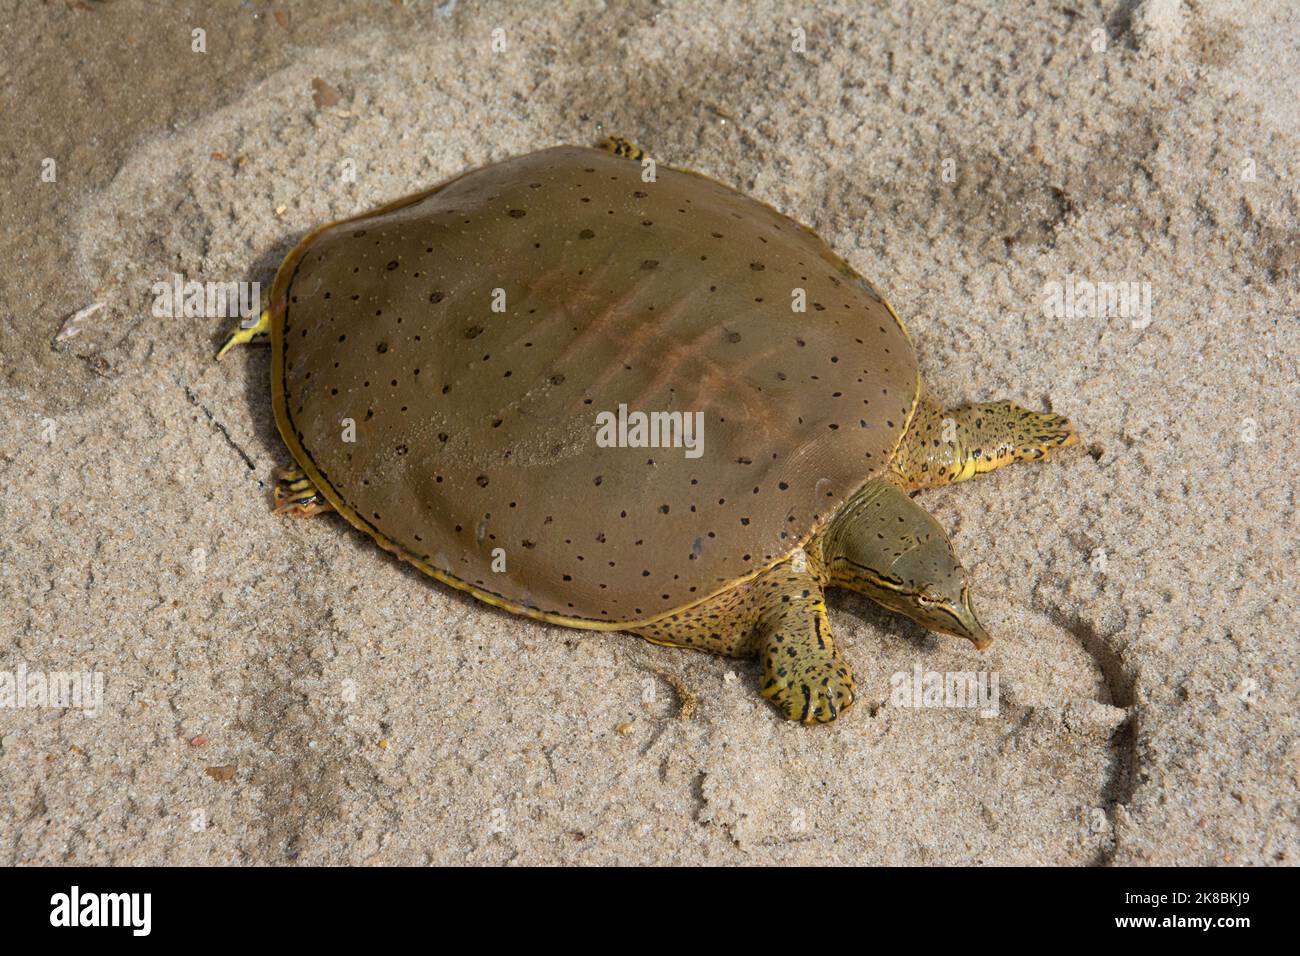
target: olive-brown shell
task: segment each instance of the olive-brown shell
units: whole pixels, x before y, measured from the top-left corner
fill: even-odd
[[[274,392],[280,430],[303,467],[347,518],[420,565],[513,609],[595,626],[644,621],[706,598],[778,561],[803,542],[866,480],[885,466],[905,428],[918,393],[917,365],[907,334],[876,292],[810,231],[767,206],[707,178],[661,166],[644,182],[642,165],[593,148],[559,147],[496,163],[360,217],[323,227],[306,238],[282,265],[273,294]],[[630,412],[703,412],[703,447],[699,458],[680,447],[604,447],[597,442],[599,413],[618,413],[621,404]]]

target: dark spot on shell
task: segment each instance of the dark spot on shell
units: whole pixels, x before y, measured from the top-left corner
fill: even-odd
[[[509,209],[508,214],[511,218],[518,219],[522,218],[526,216],[526,211],[522,209]]]

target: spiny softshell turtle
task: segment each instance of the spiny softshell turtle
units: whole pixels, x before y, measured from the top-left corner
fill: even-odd
[[[277,510],[304,515],[332,509],[422,571],[509,611],[577,628],[632,631],[653,642],[763,659],[762,692],[791,719],[831,721],[853,701],[853,678],[830,633],[823,596],[825,586],[850,587],[934,630],[966,638],[982,649],[990,639],[973,611],[965,574],[941,526],[908,495],[1076,442],[1067,420],[1002,402],[943,408],[924,393],[910,337],[884,298],[810,231],[767,206],[702,175],[653,165],[627,140],[608,140],[602,148],[556,147],[495,163],[357,217],[322,226],[301,241],[277,271],[270,306],[255,326],[236,331],[224,347],[270,335],[274,416],[298,466],[277,485]]]

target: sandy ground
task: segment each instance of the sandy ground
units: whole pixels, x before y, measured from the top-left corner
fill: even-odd
[[[1298,860],[1296,428],[1300,282],[1300,7],[1249,2],[824,4],[262,4],[0,3],[0,354],[0,672],[93,670],[105,676],[99,713],[47,707],[0,708],[0,861],[7,863],[772,863],[1295,864]],[[267,351],[212,362],[224,320],[151,318],[153,282],[269,280],[281,256],[305,230],[496,158],[605,132],[632,136],[664,162],[710,173],[807,222],[886,292],[913,332],[928,383],[949,401],[1015,396],[1072,417],[1087,441],[1055,463],[1015,468],[924,496],[972,570],[995,646],[983,655],[837,592],[830,615],[858,677],[860,702],[837,724],[812,730],[784,722],[758,695],[756,665],[516,619],[423,578],[332,517],[293,523],[269,513],[269,476],[287,458],[269,414]],[[999,713],[904,708],[891,699],[891,674],[997,672]],[[1147,283],[1150,315],[1045,313],[1050,283]],[[191,52],[193,28],[205,29],[207,53]]]

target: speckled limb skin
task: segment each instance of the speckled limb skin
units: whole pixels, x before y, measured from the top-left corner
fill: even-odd
[[[605,149],[615,155],[636,161],[643,159],[646,155],[645,151],[635,143],[625,138],[612,136],[605,138],[598,143],[599,148]]]
[[[285,514],[295,517],[310,517],[323,512],[333,511],[332,506],[301,469],[294,466],[280,469],[277,474],[274,492],[274,513]]]
[[[900,484],[908,490],[919,490],[965,480],[1016,461],[1043,459],[1049,452],[1078,443],[1077,435],[1068,421],[1059,415],[1031,411],[1009,401],[974,404],[945,409],[927,396],[923,396],[908,432],[892,463],[893,472]]]
[[[811,724],[831,721],[854,701],[854,681],[850,670],[837,651],[826,613],[823,594],[824,570],[813,562],[806,552],[802,551],[745,584],[634,632],[653,643],[695,648],[736,657],[759,656],[763,661],[762,693],[789,718]]]
[[[854,702],[855,686],[851,672],[836,648],[827,616],[821,579],[809,571],[798,571],[788,562],[763,577],[769,595],[756,627],[757,647],[763,666],[761,693],[780,709],[786,718],[807,723],[823,723],[833,720]]]

